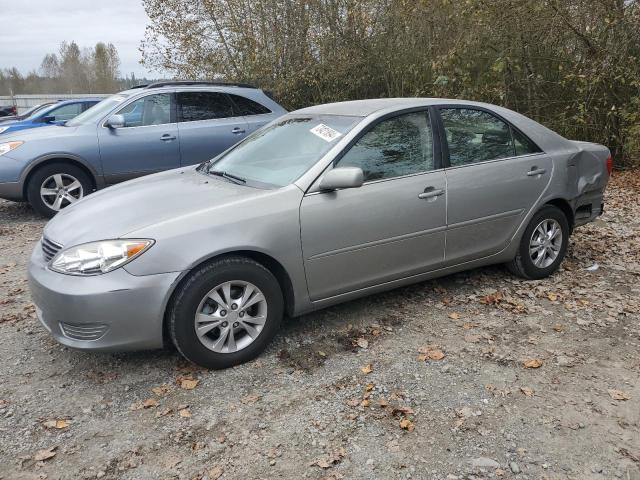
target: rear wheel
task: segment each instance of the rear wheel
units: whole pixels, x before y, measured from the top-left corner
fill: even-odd
[[[63,163],[53,163],[39,168],[31,177],[27,186],[27,199],[34,209],[39,213],[49,218],[53,217],[56,213],[81,199],[92,191],[92,182],[86,172],[77,166]]]
[[[555,206],[547,205],[533,216],[523,235],[515,258],[506,265],[512,273],[527,279],[540,279],[549,276],[558,269],[566,253],[570,231],[567,219],[563,212]]]
[[[245,257],[227,257],[201,267],[194,271],[178,289],[169,311],[169,333],[175,346],[185,358],[204,367],[218,369],[230,367],[253,359],[263,351],[277,332],[283,315],[283,297],[277,280],[273,274],[261,264]]]

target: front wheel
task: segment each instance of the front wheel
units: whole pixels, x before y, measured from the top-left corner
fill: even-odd
[[[568,220],[563,212],[555,206],[547,205],[533,216],[523,235],[515,258],[506,265],[512,273],[527,279],[541,279],[549,276],[558,269],[566,253],[570,231]]]
[[[174,345],[185,358],[206,368],[220,369],[230,367],[253,359],[263,351],[277,332],[283,315],[283,297],[278,281],[272,273],[262,265],[246,257],[227,257],[205,265],[192,272],[178,289],[169,311],[169,332]]]
[[[50,218],[63,209],[81,199],[92,191],[92,183],[90,177],[79,167],[64,163],[54,163],[38,168],[32,175],[27,185],[27,198],[34,210],[46,217]]]

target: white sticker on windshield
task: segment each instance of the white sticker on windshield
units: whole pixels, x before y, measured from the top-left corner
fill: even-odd
[[[339,137],[341,133],[324,124],[320,124],[309,130],[310,132],[328,142],[330,142]]]

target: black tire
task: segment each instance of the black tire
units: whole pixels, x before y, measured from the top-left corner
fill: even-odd
[[[509,271],[514,274],[523,278],[533,280],[545,278],[554,273],[559,267],[565,256],[571,231],[568,221],[564,213],[557,207],[550,205],[546,205],[538,212],[532,218],[524,232],[515,258],[510,262],[506,264]],[[562,241],[558,255],[552,263],[546,267],[542,268],[535,265],[529,253],[530,242],[534,231],[540,223],[547,219],[556,221],[560,226],[562,233]]]
[[[230,256],[206,264],[193,271],[178,288],[168,311],[168,329],[171,340],[179,352],[190,361],[206,368],[223,369],[249,361],[258,356],[267,346],[278,331],[284,312],[284,303],[281,288],[275,276],[261,264],[249,258],[237,256]],[[194,321],[196,312],[205,295],[218,285],[230,281],[239,281],[250,282],[261,290],[267,302],[267,316],[263,329],[254,341],[244,348],[232,353],[218,353],[208,348],[201,342],[196,333]]]
[[[83,196],[87,195],[93,191],[93,184],[91,179],[83,169],[77,166],[71,164],[58,162],[47,164],[39,168],[31,175],[26,188],[26,193],[27,199],[36,212],[48,218],[53,217],[58,211],[49,207],[41,198],[40,191],[42,185],[45,180],[53,175],[58,174],[68,175],[75,178],[82,186]]]

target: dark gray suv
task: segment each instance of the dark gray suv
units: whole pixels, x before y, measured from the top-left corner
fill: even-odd
[[[161,82],[138,87],[110,96],[64,125],[46,127],[2,136],[0,143],[0,198],[18,201],[28,201],[38,212],[49,217],[95,190],[143,175],[202,162],[216,156],[265,124],[287,112],[261,90],[249,85],[189,81],[185,82]]]

